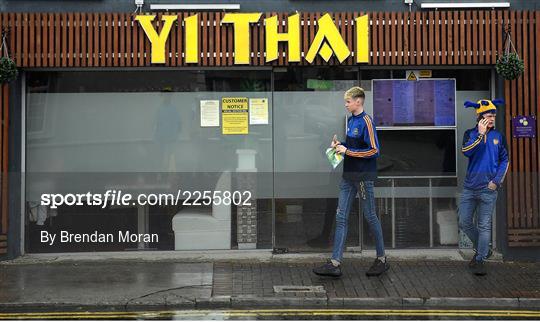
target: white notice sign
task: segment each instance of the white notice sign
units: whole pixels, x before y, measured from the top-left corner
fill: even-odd
[[[268,102],[268,98],[251,98],[249,101],[250,106],[249,107],[250,120],[250,124],[269,124]]]
[[[201,127],[219,127],[219,100],[200,100],[200,121]]]

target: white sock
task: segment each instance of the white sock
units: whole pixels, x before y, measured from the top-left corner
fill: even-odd
[[[332,259],[331,260],[332,264],[336,267],[340,265],[340,262],[336,260]]]
[[[382,256],[384,257],[377,257],[378,259],[384,263],[386,263],[386,256]]]

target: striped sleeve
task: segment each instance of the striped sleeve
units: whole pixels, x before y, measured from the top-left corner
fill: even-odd
[[[484,135],[478,133],[478,134],[475,133],[471,130],[469,130],[465,132],[463,140],[462,152],[465,156],[469,157],[472,156],[481,142],[484,136]]]
[[[362,137],[367,144],[368,144],[368,148],[362,149],[358,149],[348,148],[346,151],[346,155],[353,157],[364,158],[374,158],[379,156],[379,149],[378,140],[375,128],[371,119],[368,115],[364,115],[363,120],[364,118],[365,125],[363,129],[363,133]]]

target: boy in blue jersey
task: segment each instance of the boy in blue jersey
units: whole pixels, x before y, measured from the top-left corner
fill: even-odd
[[[464,231],[474,244],[475,254],[469,264],[472,273],[476,275],[486,275],[485,260],[492,254],[489,245],[491,237],[492,215],[496,202],[498,193],[497,189],[501,186],[509,166],[506,139],[501,133],[494,129],[496,114],[496,105],[503,104],[502,100],[484,100],[473,103],[466,100],[465,107],[475,107],[478,118],[478,123],[476,127],[468,130],[464,133],[462,152],[469,160],[465,181],[458,208],[459,218],[459,227]],[[473,221],[473,214],[476,208],[477,215],[477,226]]]
[[[377,178],[376,159],[380,153],[376,129],[370,116],[365,113],[363,107],[365,96],[363,89],[359,87],[353,87],[344,93],[345,106],[352,116],[348,118],[346,139],[345,143],[340,143],[335,135],[330,146],[339,153],[345,155],[344,160],[343,173],[336,216],[336,224],[332,258],[325,264],[312,270],[316,275],[337,277],[342,276],[341,265],[348,227],[348,218],[351,207],[358,192],[360,192],[361,201],[364,215],[375,238],[377,257],[367,272],[368,276],[379,276],[390,268],[386,260],[381,223],[376,213],[373,186],[373,181]]]

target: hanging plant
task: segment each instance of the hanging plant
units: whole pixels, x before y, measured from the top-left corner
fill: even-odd
[[[16,79],[18,73],[16,64],[11,58],[7,57],[3,57],[1,58],[0,59],[0,83],[8,83]]]
[[[17,68],[15,61],[10,58],[9,55],[6,38],[8,31],[2,29],[2,43],[0,47],[0,53],[3,49],[4,56],[0,58],[0,84],[8,83],[16,79],[18,73]]]
[[[520,59],[517,53],[505,53],[498,59],[496,65],[496,69],[497,73],[505,79],[510,80],[518,79],[516,78],[520,77],[524,70],[524,63],[522,59]]]
[[[505,41],[505,46],[504,53],[498,57],[495,68],[497,73],[507,80],[512,80],[516,79],[521,76],[524,71],[524,63],[522,59],[520,59],[514,46],[511,40],[510,30],[506,30]]]

